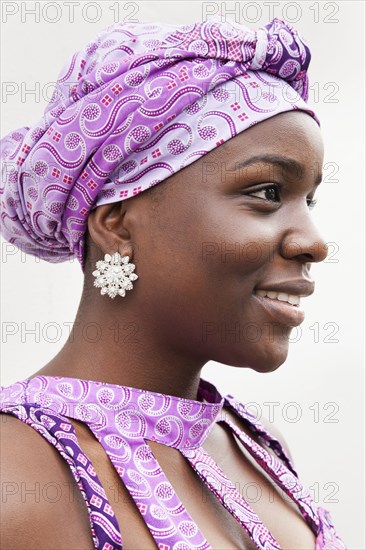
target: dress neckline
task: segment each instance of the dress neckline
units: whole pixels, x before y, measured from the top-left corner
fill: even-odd
[[[316,548],[323,548],[327,540],[334,548],[345,550],[345,545],[337,535],[328,512],[314,503],[309,491],[300,481],[280,443],[267,432],[260,422],[254,423],[245,407],[230,394],[223,398],[212,383],[200,379],[198,395],[207,401],[191,400],[131,387],[68,377],[38,375],[33,378],[22,380],[0,390],[5,412],[11,408],[14,414],[35,428],[58,449],[70,466],[79,485],[81,472],[85,472],[85,479],[93,479],[92,486],[83,485],[90,512],[90,518],[100,517],[100,506],[110,515],[110,532],[116,536],[107,537],[110,547],[122,548],[119,526],[92,464],[79,446],[73,425],[66,417],[79,419],[88,425],[105,450],[143,515],[148,528],[155,533],[154,539],[163,549],[169,541],[172,546],[187,542],[183,532],[175,530],[176,513],[179,509],[179,524],[192,526],[194,538],[188,540],[197,548],[211,548],[177,496],[146,441],[154,440],[178,449],[225,507],[230,506],[229,512],[235,516],[258,547],[280,550],[280,546],[266,527],[224,472],[203,448],[202,443],[215,423],[220,420],[226,423],[261,467],[265,469],[276,483],[297,505],[303,517],[317,537]],[[249,421],[252,427],[287,465],[283,464],[233,423],[222,410],[224,404],[235,411],[238,416]],[[95,524],[95,541],[105,540],[106,534],[99,522]],[[145,498],[148,493],[152,496],[148,506]],[[168,522],[173,509],[175,522]]]
[[[197,448],[202,445],[215,423],[220,419],[225,399],[212,383],[200,378],[198,397],[203,400],[194,400],[148,390],[91,380],[60,376],[39,375],[25,381],[27,384],[25,390],[27,402],[46,406],[59,414],[65,415],[85,423],[93,430],[103,428],[104,434],[115,433],[116,428],[122,437],[147,439],[179,449]]]

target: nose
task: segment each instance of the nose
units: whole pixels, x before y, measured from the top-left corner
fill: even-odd
[[[288,224],[285,236],[282,241],[281,252],[284,257],[288,259],[296,259],[302,262],[321,262],[325,260],[328,254],[328,248],[327,244],[314,223],[309,210],[305,205],[305,210],[293,212],[294,215],[288,218]]]

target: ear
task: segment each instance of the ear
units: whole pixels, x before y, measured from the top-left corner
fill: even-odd
[[[117,251],[122,255],[127,255],[132,256],[132,243],[130,234],[124,224],[124,201],[115,203],[102,205],[91,211],[88,217],[88,231],[91,239],[99,250],[99,259],[107,253],[112,254]]]

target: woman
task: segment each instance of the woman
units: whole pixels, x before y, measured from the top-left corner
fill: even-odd
[[[183,26],[142,23],[112,25],[68,61],[59,76],[57,93],[36,127],[19,129],[1,141],[4,168],[2,232],[5,238],[34,255],[55,263],[76,255],[84,272],[84,289],[72,332],[63,349],[45,366],[27,379],[1,389],[3,425],[3,478],[9,483],[62,488],[55,507],[44,497],[37,504],[20,498],[15,510],[10,504],[4,506],[3,548],[135,548],[186,549],[190,548],[345,549],[327,510],[316,506],[299,479],[283,437],[270,432],[233,395],[222,396],[214,385],[200,378],[201,369],[209,360],[270,373],[286,361],[291,330],[305,319],[299,299],[312,294],[311,263],[324,261],[328,250],[312,221],[310,211],[321,176],[323,147],[318,118],[307,105],[309,49],[293,27],[276,18],[256,33],[234,23],[215,20]],[[243,497],[243,488],[254,483],[263,497],[249,505]],[[91,322],[100,333],[97,346],[83,336]],[[235,326],[235,338],[227,336],[227,326]],[[27,464],[20,459],[27,446]]]

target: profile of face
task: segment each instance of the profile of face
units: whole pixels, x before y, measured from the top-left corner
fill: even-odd
[[[291,330],[303,321],[302,307],[277,300],[278,295],[271,294],[272,298],[261,296],[260,290],[305,296],[313,293],[314,287],[310,274],[311,263],[323,261],[327,255],[327,247],[312,220],[311,208],[317,185],[320,181],[323,162],[323,146],[320,129],[312,117],[302,111],[292,111],[279,114],[249,128],[154,187],[122,203],[100,206],[90,214],[87,227],[91,237],[103,253],[117,251],[131,257],[139,278],[124,299],[110,300],[94,291],[95,300],[103,307],[115,308],[118,317],[134,312],[155,338],[185,355],[205,361],[211,360],[237,367],[248,367],[260,372],[274,371],[287,357]]]

